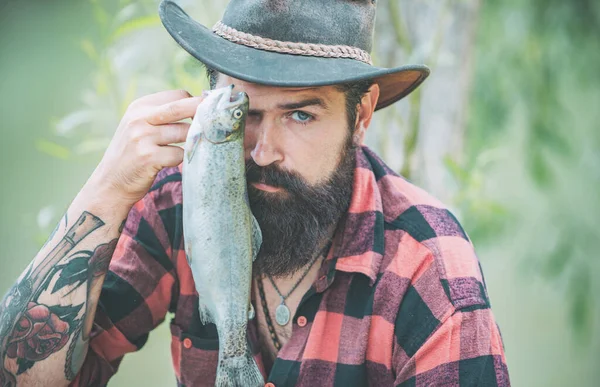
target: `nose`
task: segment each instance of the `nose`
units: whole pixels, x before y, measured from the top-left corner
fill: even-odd
[[[268,123],[263,120],[258,127],[251,131],[250,142],[249,147],[251,150],[250,155],[256,164],[260,166],[266,166],[283,160],[283,153],[279,150],[278,139],[279,141],[277,127],[272,123]]]

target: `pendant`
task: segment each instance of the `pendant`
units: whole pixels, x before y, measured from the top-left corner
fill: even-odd
[[[278,325],[283,326],[287,325],[290,320],[290,311],[286,305],[285,304],[283,300],[282,299],[282,303],[276,308],[275,315],[275,319],[278,324]]]

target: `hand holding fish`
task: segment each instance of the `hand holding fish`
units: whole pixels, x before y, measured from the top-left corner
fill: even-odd
[[[184,142],[191,124],[177,121],[193,117],[197,107],[204,97],[194,97],[184,90],[173,90],[160,92],[142,97],[131,103],[123,117],[101,161],[86,185],[105,192],[120,205],[133,205],[146,194],[159,171],[163,168],[177,166],[183,161],[183,150],[179,147],[171,144]]]

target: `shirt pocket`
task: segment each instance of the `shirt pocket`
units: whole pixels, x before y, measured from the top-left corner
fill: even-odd
[[[194,335],[185,331],[179,326],[172,322],[170,326],[172,339],[171,348],[174,369],[180,385],[185,386],[201,387],[206,386],[212,387],[215,385],[216,373],[218,362],[218,350],[219,346],[218,339],[211,334],[203,335],[202,333]]]

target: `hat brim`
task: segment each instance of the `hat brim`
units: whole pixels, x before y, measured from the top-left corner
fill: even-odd
[[[287,87],[306,87],[331,85],[368,79],[373,79],[380,87],[380,96],[376,110],[386,107],[403,98],[419,86],[429,76],[429,68],[424,65],[409,65],[393,68],[379,68],[353,59],[337,58],[327,58],[286,54],[257,49],[234,43],[215,34],[209,29],[193,19],[175,3],[169,0],[162,0],[159,9],[159,14],[165,28],[178,44],[199,61],[222,73],[248,82],[272,86]]]

